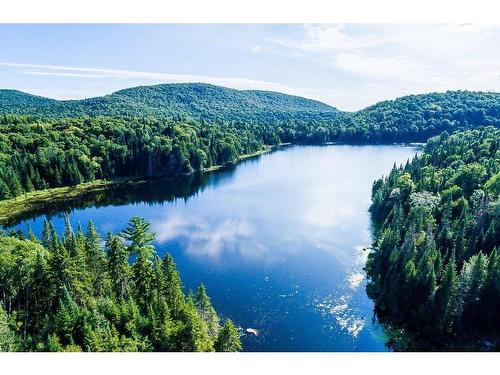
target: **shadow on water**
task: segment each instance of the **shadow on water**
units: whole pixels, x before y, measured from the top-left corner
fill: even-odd
[[[198,172],[185,176],[156,178],[147,180],[138,180],[125,182],[110,186],[104,190],[83,192],[79,196],[41,203],[32,209],[12,216],[1,225],[6,228],[13,227],[21,222],[33,219],[43,215],[50,219],[78,210],[88,208],[97,208],[109,206],[121,206],[131,204],[147,203],[152,205],[173,202],[181,199],[185,201],[203,192],[208,188],[213,189],[231,180],[238,166],[258,163],[263,154],[251,157],[232,164],[228,164],[215,171],[209,172]],[[283,146],[267,153],[267,155],[287,150],[292,146]]]
[[[95,208],[145,203],[153,205],[173,202],[179,200],[187,201],[192,197],[197,195],[210,188],[215,188],[231,179],[236,169],[236,165],[231,165],[212,173],[195,173],[187,176],[131,181],[113,185],[104,190],[84,192],[77,197],[40,204],[31,210],[12,217],[5,223],[5,227],[11,227],[21,222],[33,219],[42,215],[46,215],[48,219],[60,216],[64,213],[68,213],[85,208]],[[250,163],[256,160],[248,160],[243,163]]]
[[[376,318],[370,319],[374,305],[366,295],[363,285],[364,248],[369,246],[371,225],[367,213],[371,182],[390,169],[394,162],[403,162],[412,155],[413,149],[393,146],[343,146],[293,146],[241,162],[213,173],[195,174],[183,177],[129,182],[58,202],[51,202],[13,220],[10,226],[24,231],[28,223],[35,234],[41,234],[44,216],[53,220],[57,230],[63,228],[62,213],[69,212],[73,223],[93,220],[102,234],[123,228],[130,216],[139,215],[150,221],[157,236],[156,247],[159,255],[169,252],[173,255],[186,287],[194,290],[202,281],[209,292],[214,306],[222,317],[230,317],[239,327],[259,329],[260,337],[246,336],[244,342],[245,351],[372,351],[399,350],[393,344],[401,336],[388,331]]]

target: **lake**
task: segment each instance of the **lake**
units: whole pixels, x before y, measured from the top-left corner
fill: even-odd
[[[371,240],[369,208],[371,187],[374,180],[388,174],[394,163],[404,163],[417,152],[415,148],[398,146],[364,146],[332,145],[328,146],[299,146],[287,147],[240,163],[235,167],[211,174],[152,181],[93,194],[53,207],[24,220],[14,227],[26,230],[28,223],[36,234],[40,235],[44,217],[50,217],[60,232],[63,227],[63,212],[69,212],[73,225],[93,220],[103,236],[109,231],[117,232],[124,228],[130,216],[141,216],[150,221],[156,234],[156,249],[161,256],[168,251],[173,255],[187,291],[204,283],[214,306],[223,318],[230,317],[238,327],[259,329],[260,336],[243,336],[244,349],[250,351],[386,351],[384,330],[374,317],[372,301],[366,296],[364,266]]]

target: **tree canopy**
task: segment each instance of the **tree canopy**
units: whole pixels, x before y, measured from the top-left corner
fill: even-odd
[[[388,176],[375,182],[373,186],[371,213],[376,227],[374,249],[368,260],[367,269],[370,280],[367,291],[376,301],[377,310],[382,317],[402,325],[421,339],[412,343],[411,349],[461,349],[482,348],[489,337],[498,346],[500,299],[500,190],[497,183],[500,170],[500,130],[490,127],[449,135],[445,133],[429,140],[423,154],[401,167],[395,166]]]
[[[316,144],[331,141],[360,142],[402,142],[423,141],[444,131],[452,132],[484,125],[500,126],[500,94],[462,91],[412,96],[384,102],[354,113],[341,112],[324,104],[306,99],[272,92],[235,90],[200,84],[147,86],[127,89],[108,96],[78,101],[58,101],[34,96],[10,90],[0,90],[0,199],[11,198],[30,191],[63,186],[70,186],[99,179],[170,176],[187,174],[215,166],[236,162],[240,156],[253,153],[281,143],[303,143]]]
[[[27,239],[20,233],[3,233],[0,237],[0,351],[237,351],[241,350],[240,333],[228,319],[223,328],[218,327],[220,320],[203,285],[195,296],[186,297],[172,257],[167,254],[162,261],[151,244],[154,235],[149,231],[149,224],[143,218],[132,218],[127,228],[120,235],[108,233],[104,248],[94,226],[90,221],[86,234],[81,227],[75,232],[67,219],[64,234],[59,236],[50,222],[46,222],[41,240],[31,235]]]

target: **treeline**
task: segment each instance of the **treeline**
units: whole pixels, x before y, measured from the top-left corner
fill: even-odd
[[[346,128],[346,134],[349,134],[349,128],[354,129],[349,136],[360,140],[384,142],[425,142],[428,138],[438,135],[443,131],[452,132],[482,126],[491,126],[500,127],[500,93],[459,91],[447,91],[449,92],[406,96],[393,100],[381,102],[360,111],[354,113],[343,121],[341,126]]]
[[[135,87],[121,90],[109,95],[81,100],[57,100],[36,96],[13,90],[0,90],[0,113],[62,119],[64,118],[110,116],[117,117],[189,119],[200,121],[221,122],[241,121],[247,123],[267,124],[293,120],[307,121],[312,120],[332,120],[339,114],[338,110],[326,104],[301,97],[268,91],[250,90],[239,90],[201,83],[181,83],[179,84],[165,84]]]
[[[0,121],[0,199],[7,199],[23,193],[47,188],[73,185],[98,179],[113,179],[121,177],[169,176],[186,174],[209,167],[234,162],[239,156],[261,150],[266,145],[273,145],[279,141],[276,135],[263,129],[255,129],[248,125],[217,125],[191,121],[180,122],[172,120],[139,120],[120,118],[107,118],[34,121],[28,118],[5,116]]]
[[[491,92],[452,91],[408,96],[382,102],[356,112],[342,112],[323,103],[305,98],[267,91],[247,90],[236,90],[207,84],[187,83],[136,87],[118,91],[110,95],[82,100],[61,101],[31,95],[13,90],[0,90],[0,113],[14,115],[56,119],[105,116],[111,117],[145,118],[205,121],[211,123],[243,123],[276,134],[283,142],[285,137],[303,142],[346,141],[351,142],[412,142],[423,141],[444,131],[448,132],[486,125],[500,127],[500,94]]]
[[[155,235],[149,230],[150,224],[135,216],[119,235],[108,233],[104,248],[94,225],[90,221],[85,234],[81,227],[75,232],[67,219],[63,236],[58,236],[51,222],[45,222],[42,236],[39,240],[30,232],[27,239],[20,233],[3,234],[0,238],[0,351],[234,351],[241,350],[240,334],[229,319],[222,325],[219,317],[213,307],[202,284],[196,293],[185,296],[180,276],[170,254],[160,259],[151,243]]]
[[[500,131],[491,127],[449,135],[445,132],[438,137],[430,139],[422,155],[402,167],[394,167],[389,175],[373,184],[371,213],[375,223],[376,240],[367,264],[367,270],[370,280],[367,291],[376,302],[376,308],[381,317],[404,327],[414,334],[415,340],[410,340],[406,349],[426,350],[439,349],[498,349],[500,343]]]
[[[107,179],[182,175],[214,166],[235,162],[242,154],[249,154],[280,143],[318,144],[333,141],[368,143],[378,143],[424,141],[429,137],[444,131],[452,132],[484,125],[500,126],[500,93],[458,92],[410,96],[391,101],[383,102],[353,114],[341,113],[321,103],[277,93],[231,90],[209,85],[188,84],[184,85],[164,85],[127,89],[109,96],[81,101],[56,101],[15,92],[0,91],[0,150],[0,200],[14,197],[26,192],[60,186],[69,186],[98,179]],[[146,110],[143,117],[120,117],[121,113],[138,114],[135,110],[145,105],[160,110],[180,111],[170,117],[148,117]],[[47,108],[54,110],[54,118],[43,117]],[[62,118],[65,114],[81,114],[88,117]],[[85,110],[73,112],[72,107],[84,106]]]

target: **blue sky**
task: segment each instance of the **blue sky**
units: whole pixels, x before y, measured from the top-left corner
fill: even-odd
[[[274,90],[320,100],[344,110],[356,110],[379,101],[408,94],[457,89],[500,91],[500,26],[480,24],[440,25],[354,24],[340,25],[233,24],[107,25],[42,25],[2,24],[0,28],[0,88],[13,88],[32,93],[60,99],[81,98],[107,94],[125,87],[171,82],[206,82],[235,88]]]

